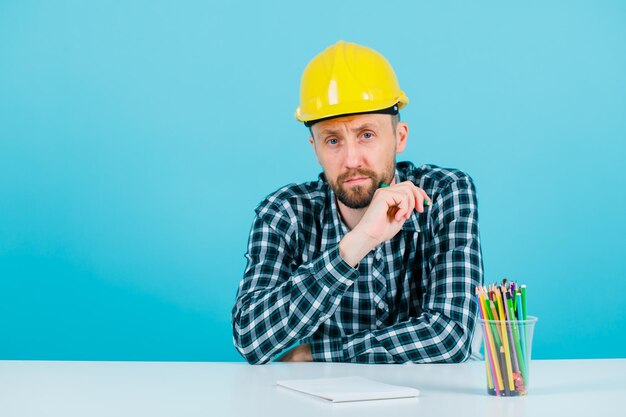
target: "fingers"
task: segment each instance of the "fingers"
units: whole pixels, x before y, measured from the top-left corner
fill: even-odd
[[[420,213],[424,212],[426,206],[430,206],[432,203],[430,198],[426,193],[426,192],[409,181],[406,181],[385,189],[390,191],[403,193],[406,197],[407,205],[403,207],[406,210],[400,210],[407,219],[415,209]]]
[[[415,187],[421,192],[423,199],[423,201],[424,205],[429,206],[433,205],[432,204],[432,201],[425,191],[418,187]]]
[[[401,221],[408,219],[415,209],[416,200],[413,195],[408,193],[404,190],[395,190],[387,192],[388,204],[389,208],[388,213],[390,220]]]
[[[416,203],[416,209],[419,213],[423,213],[424,209],[424,201],[423,196],[418,187],[412,186],[414,187],[410,187],[412,194],[413,197]]]
[[[400,221],[403,217],[406,218],[406,214],[408,211],[409,204],[409,200],[405,193],[397,191],[387,191],[386,194],[387,205],[388,205],[387,215],[390,221]]]
[[[409,195],[408,198],[408,204],[407,211],[405,215],[405,217],[407,220],[416,208],[416,204],[417,202],[415,198],[414,199],[412,195]]]
[[[411,206],[411,200],[403,193],[398,193],[401,201],[397,204],[398,209],[395,214],[394,219],[395,221],[399,221],[406,220],[409,216],[412,211]]]
[[[426,193],[425,191],[418,187],[415,186],[411,187],[414,197],[416,201],[416,210],[421,213],[425,212],[424,211],[426,206],[432,205],[431,199]]]
[[[377,190],[377,192],[383,195],[388,207],[387,214],[390,221],[404,221],[410,217],[414,210],[422,214],[425,210],[425,206],[431,205],[431,200],[424,190],[416,186],[411,181],[406,181],[394,185]]]

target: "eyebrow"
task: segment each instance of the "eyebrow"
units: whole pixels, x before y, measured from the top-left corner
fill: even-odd
[[[376,130],[377,126],[376,124],[370,123],[365,123],[363,124],[355,127],[351,129],[349,129],[353,132],[355,132],[364,130],[368,129],[371,130]],[[322,128],[320,131],[320,135],[327,135],[329,134],[334,135],[338,135],[341,131],[337,129],[326,128]]]

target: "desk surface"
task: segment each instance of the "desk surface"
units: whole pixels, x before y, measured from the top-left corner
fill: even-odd
[[[558,360],[532,361],[529,396],[516,398],[497,398],[486,395],[484,362],[444,365],[372,365],[309,363],[286,364],[280,363],[258,366],[239,363],[138,362],[88,362],[0,361],[0,417],[33,416],[135,416],[247,416],[297,417],[334,415],[341,416],[440,416],[593,416],[622,415],[626,394],[626,359],[603,360]],[[351,376],[355,375],[393,384],[415,387],[421,390],[420,398],[336,404],[275,386],[277,379],[290,379]]]

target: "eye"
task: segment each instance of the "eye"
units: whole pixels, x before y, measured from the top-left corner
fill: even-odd
[[[371,139],[375,136],[370,132],[366,132],[362,135],[364,139]]]
[[[336,145],[338,142],[339,141],[335,138],[331,138],[327,139],[326,143],[330,145]]]

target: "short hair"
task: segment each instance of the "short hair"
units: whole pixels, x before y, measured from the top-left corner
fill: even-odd
[[[400,116],[399,112],[393,115],[392,116],[392,126],[394,133],[396,129],[398,124],[400,121]]]

